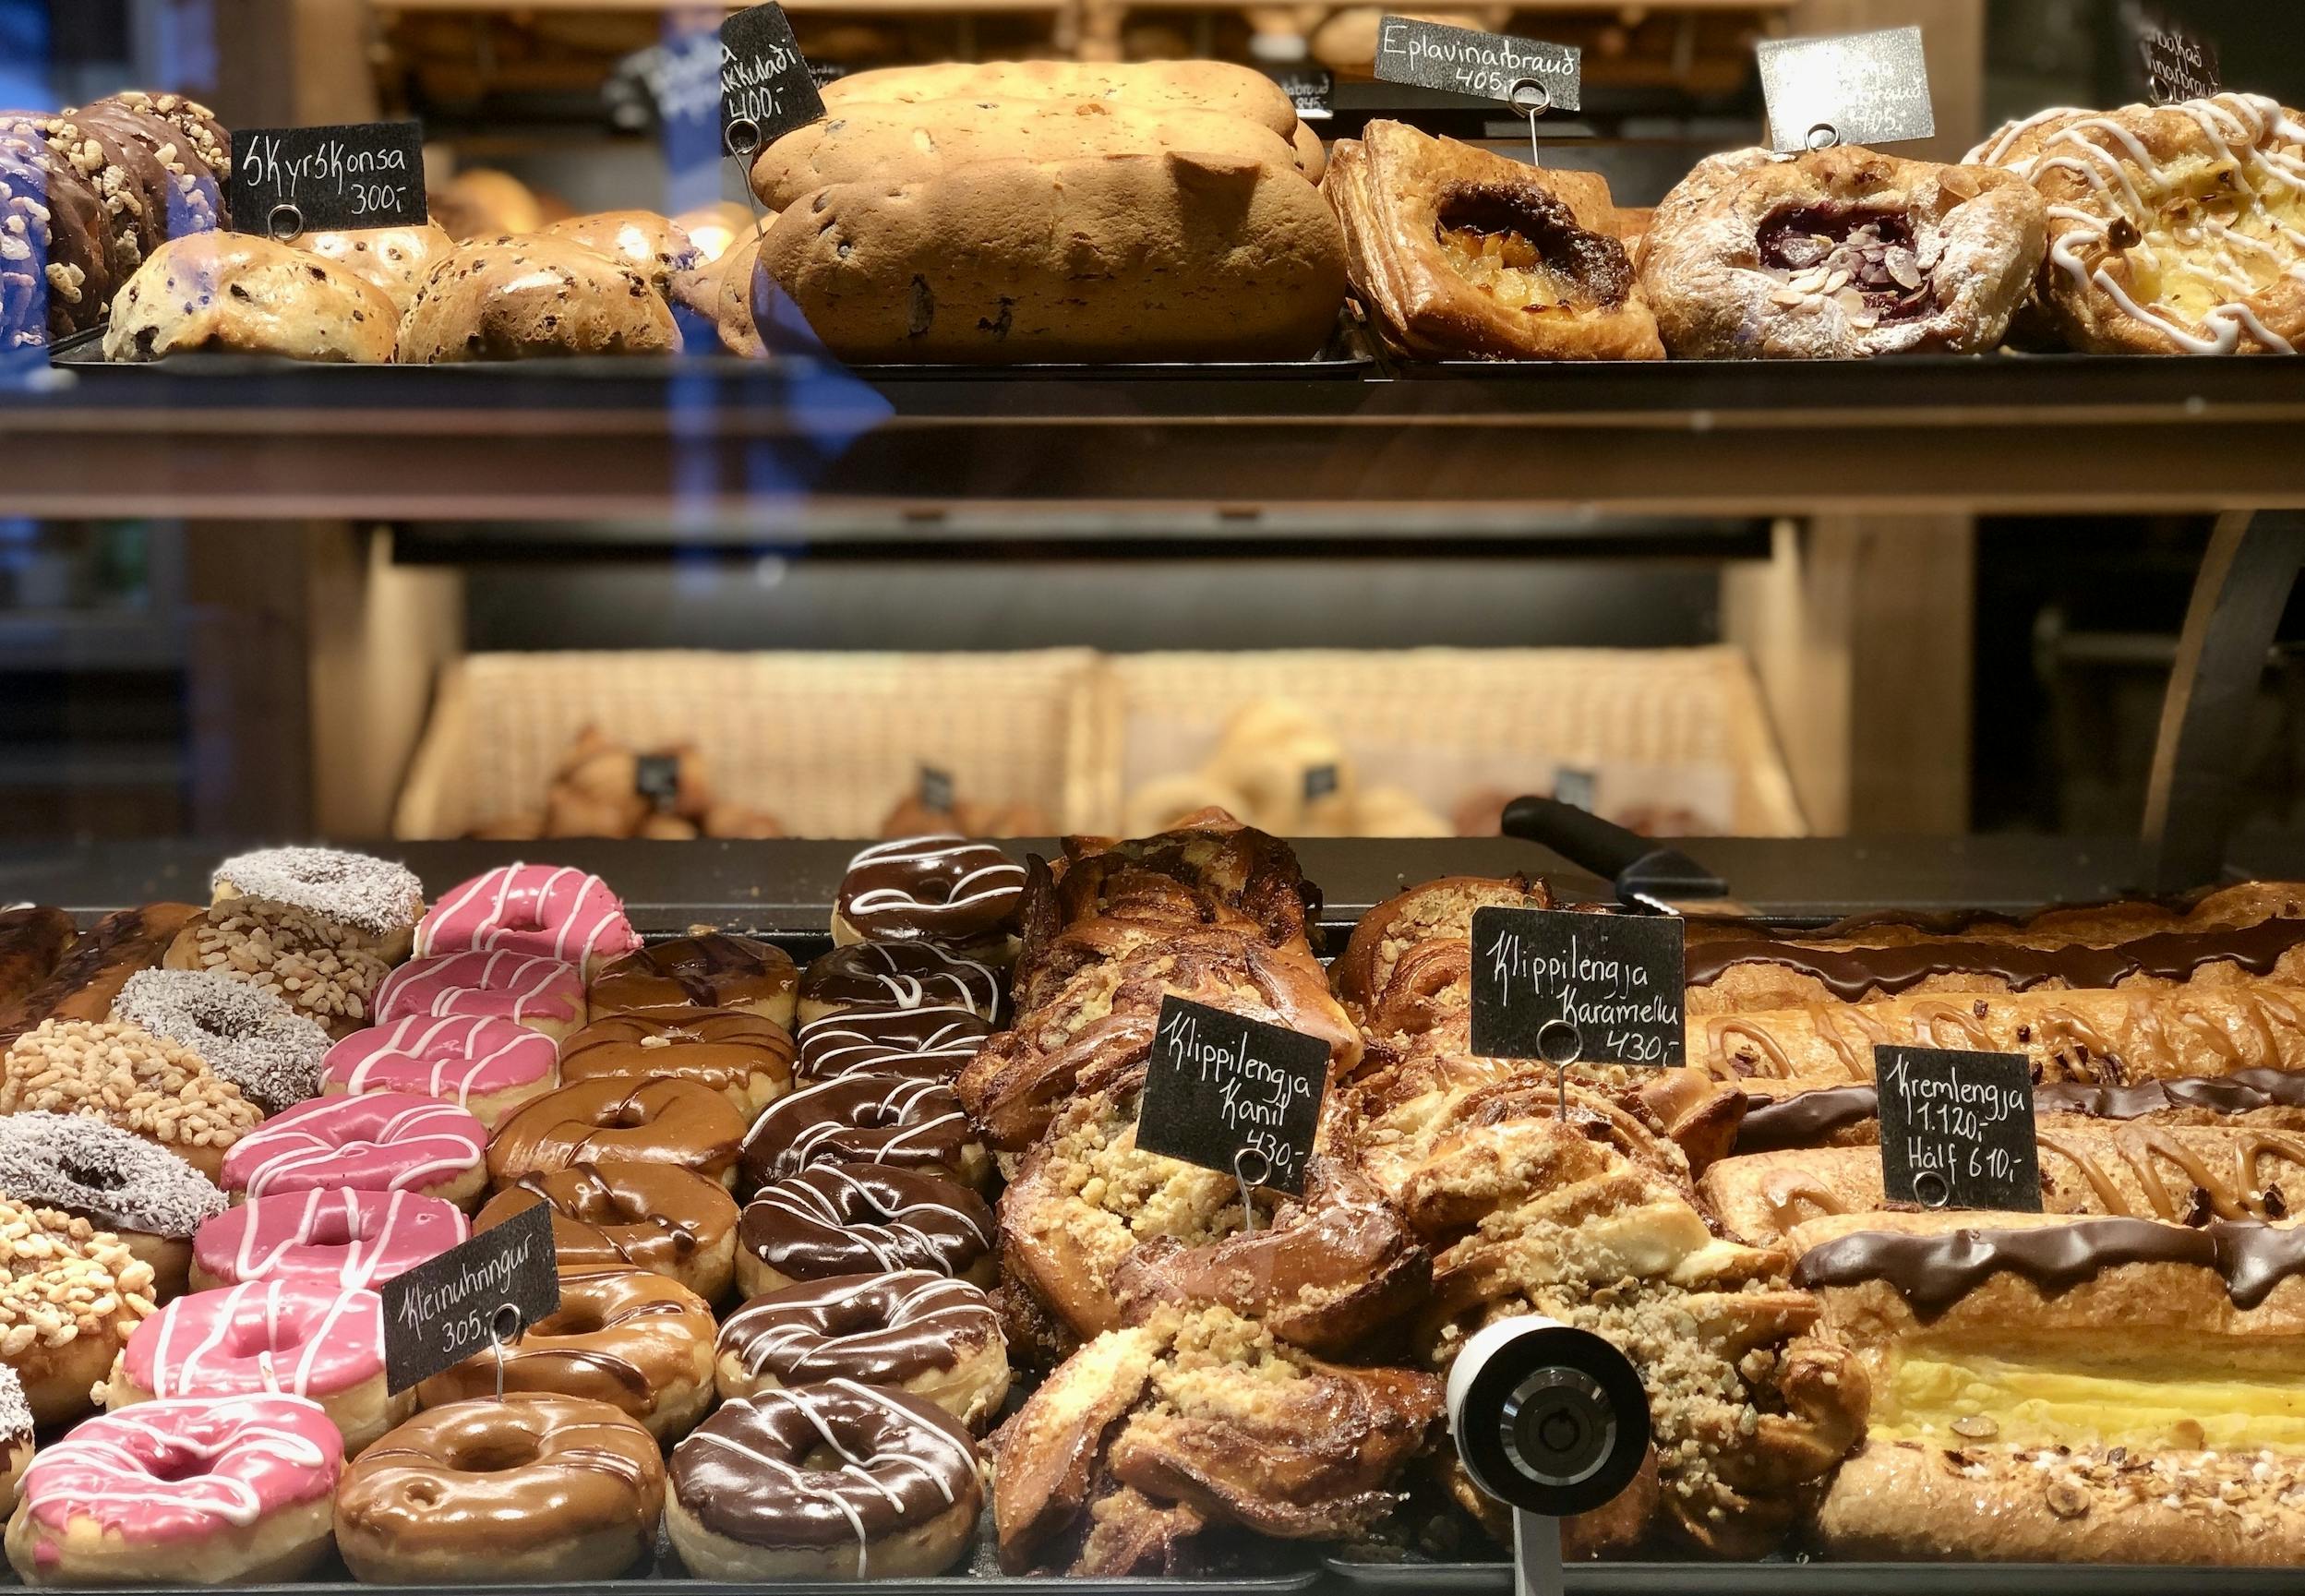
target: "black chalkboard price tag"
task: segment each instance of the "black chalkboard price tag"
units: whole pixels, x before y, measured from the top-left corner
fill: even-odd
[[[1489,1057],[1668,1067],[1684,1063],[1685,923],[1677,917],[1483,907],[1472,915],[1471,1051]]]
[[[1320,1038],[1170,995],[1159,1011],[1135,1138],[1138,1148],[1239,1176],[1245,1182],[1301,1196],[1328,1077],[1330,1049]]]
[[[950,815],[955,800],[955,783],[951,772],[925,765],[919,768],[918,798],[922,807],[932,813]]]
[[[1519,112],[1581,110],[1581,49],[1575,47],[1387,15],[1380,22],[1375,76],[1381,80],[1455,92],[1511,104]]]
[[[1334,114],[1334,76],[1327,68],[1305,66],[1291,66],[1270,69],[1270,75],[1293,102],[1301,121],[1330,120]]]
[[[649,799],[659,810],[668,810],[677,803],[679,794],[681,757],[674,755],[642,755],[635,757],[635,794]]]
[[[1883,1046],[1875,1049],[1883,1181],[1887,1200],[1929,1207],[2040,1212],[2042,1206],[2030,1062],[2023,1056]]]
[[[721,27],[722,56],[721,82],[724,148],[739,158],[765,149],[783,135],[825,117],[819,89],[780,4],[756,6],[729,17]]]
[[[2221,63],[2215,42],[2185,24],[2159,12],[2141,10],[2132,13],[2134,34],[2150,100],[2159,105],[2211,97],[2222,91]]]
[[[555,1313],[561,1302],[550,1206],[540,1202],[440,1255],[381,1284],[388,1388],[403,1391],[489,1349],[498,1338],[508,1342],[529,1326]]]
[[[1303,798],[1304,802],[1312,803],[1336,795],[1339,789],[1340,778],[1339,767],[1332,762],[1306,767],[1303,778]]]
[[[298,128],[243,129],[233,133],[229,206],[234,231],[287,239],[317,231],[421,225],[428,220],[421,124],[404,121]]]
[[[1935,124],[1922,30],[1914,26],[1851,35],[1765,42],[1757,48],[1773,150],[1782,154],[1838,145],[1873,145],[1933,138]]]

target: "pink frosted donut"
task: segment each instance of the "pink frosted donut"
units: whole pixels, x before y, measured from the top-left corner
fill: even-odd
[[[413,1093],[457,1104],[490,1128],[521,1104],[558,1086],[558,1050],[552,1038],[534,1028],[508,1020],[483,1016],[409,1014],[390,1025],[362,1029],[330,1047],[321,1064],[321,1090],[330,1095],[354,1095],[380,1091]]]
[[[600,878],[570,868],[516,863],[484,873],[443,894],[417,926],[414,950],[419,957],[474,950],[495,950],[558,959],[582,966],[588,976],[642,945],[618,899]]]
[[[268,1580],[293,1581],[319,1562],[330,1545],[332,1499],[344,1459],[341,1436],[320,1406],[291,1396],[258,1395],[149,1402],[90,1420],[40,1452],[23,1478],[20,1507],[6,1537],[10,1561],[28,1582],[109,1585],[159,1582],[189,1585],[238,1582],[260,1572]]]
[[[103,1399],[115,1411],[148,1400],[273,1394],[302,1398],[319,1403],[341,1434],[346,1456],[355,1455],[398,1419],[414,1410],[413,1391],[396,1398],[387,1395],[381,1298],[374,1291],[342,1290],[313,1280],[277,1278],[188,1294],[171,1302],[138,1326],[115,1365]]]
[[[466,1207],[480,1195],[486,1178],[483,1163],[487,1133],[474,1116],[450,1104],[404,1093],[369,1093],[357,1096],[318,1098],[277,1116],[234,1144],[225,1158],[221,1183],[230,1195],[249,1197],[342,1187],[371,1192],[413,1191]]]
[[[584,1024],[588,1012],[582,967],[554,959],[504,952],[474,952],[414,959],[395,969],[379,983],[374,999],[376,1026],[386,1026],[406,1017],[494,1017],[522,1024],[558,1041]]]
[[[449,1203],[406,1191],[315,1190],[255,1198],[205,1221],[196,1233],[190,1281],[202,1290],[274,1278],[313,1282],[338,1290],[370,1289],[462,1242],[471,1233],[464,1214]]]

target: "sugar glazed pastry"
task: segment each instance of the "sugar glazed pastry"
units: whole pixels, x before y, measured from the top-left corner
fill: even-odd
[[[1663,359],[1665,354],[1627,252],[1617,237],[1606,181],[1593,174],[1540,169],[1452,140],[1433,138],[1399,122],[1370,123],[1360,140],[1339,142],[1322,186],[1344,229],[1356,298],[1391,347],[1423,359]]]
[[[118,294],[103,342],[107,361],[143,362],[194,351],[267,355],[314,362],[380,364],[391,360],[399,314],[385,294],[345,267],[296,247],[250,234],[205,231],[171,240],[158,247]]]
[[[1291,162],[1172,150],[1050,161],[986,160],[909,183],[862,181],[823,187],[783,213],[765,234],[755,287],[755,318],[766,326],[760,293],[769,282],[785,291],[831,353],[844,360],[961,363],[1292,360],[1312,357],[1330,336],[1347,285],[1342,239],[1333,214]]]
[[[2029,182],[2047,206],[2048,256],[2039,273],[2039,303],[2048,326],[2063,342],[2083,353],[2170,354],[2290,354],[2305,337],[2305,116],[2261,96],[2229,93],[2167,106],[2133,105],[2101,114],[2059,109],[2006,126],[1967,157],[1985,167],[2007,169]]]
[[[1779,161],[1758,150],[1709,158],[1661,204],[1641,248],[1641,286],[1669,352],[1677,358],[1834,359],[1915,353],[1975,354],[1998,349],[2028,293],[2046,247],[2047,210],[2024,182],[1988,168],[1916,162],[1858,148],[1835,148]]]
[[[530,234],[468,243],[440,261],[420,289],[399,329],[397,358],[402,364],[438,364],[563,356],[638,355],[679,354],[682,339],[668,305],[646,274],[570,239]]]

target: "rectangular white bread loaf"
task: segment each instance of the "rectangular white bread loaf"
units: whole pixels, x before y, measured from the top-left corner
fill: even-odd
[[[859,102],[841,104],[829,117],[782,137],[759,157],[750,174],[754,191],[767,209],[782,211],[813,190],[834,184],[870,181],[908,183],[931,178],[969,162],[1002,159],[1046,162],[1097,156],[1183,150],[1215,157],[1287,165],[1298,160],[1290,139],[1264,126],[1231,113],[1188,108],[1143,109],[1109,100]]]
[[[875,69],[849,75],[825,86],[821,94],[829,113],[837,116],[845,106],[860,102],[917,102],[935,100],[1098,100],[1147,112],[1194,109],[1226,113],[1255,121],[1286,138],[1299,122],[1292,101],[1272,79],[1253,68],[1222,61],[1185,60],[1104,64],[1049,61],[959,63]]]
[[[767,234],[760,262],[834,354],[852,361],[975,363],[1296,359],[1315,355],[1331,332],[1346,290],[1343,242],[1333,212],[1293,166],[1172,151],[1041,163],[1009,161],[973,163],[918,183],[858,183],[824,187],[786,211]]]

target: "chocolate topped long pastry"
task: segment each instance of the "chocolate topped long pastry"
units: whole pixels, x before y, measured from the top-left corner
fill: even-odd
[[[2248,977],[2305,984],[2305,896],[2293,882],[2252,882],[2217,890],[2183,910],[2141,901],[2052,910],[2021,922],[1985,916],[1934,921],[1867,917],[1800,937],[1717,923],[1691,923],[1687,949],[1688,1009],[1692,1016],[1780,1008],[1823,1002],[1855,1002],[1930,993],[1988,993],[2163,983],[2243,983]]]
[[[2305,1546],[2305,1229],[2239,1221],[2191,1228],[2134,1218],[2002,1215],[1876,1214],[1821,1219],[1797,1229],[1795,1282],[1817,1293],[1824,1327],[1856,1352],[1874,1391],[1868,1440],[1841,1469],[1816,1518],[1820,1550],[1843,1559],[1936,1559],[2241,1565],[2296,1564]]]
[[[1865,1004],[1825,1004],[1689,1018],[1687,1035],[1688,1062],[1724,1079],[1780,1078],[1860,1083],[1871,1080],[1876,1046],[1897,1045],[2024,1054],[2039,1081],[2119,1085],[2180,1077],[2226,1076],[2251,1070],[2305,1070],[2305,989],[2253,981],[2246,985],[2055,990],[1985,995],[1930,994]]]

